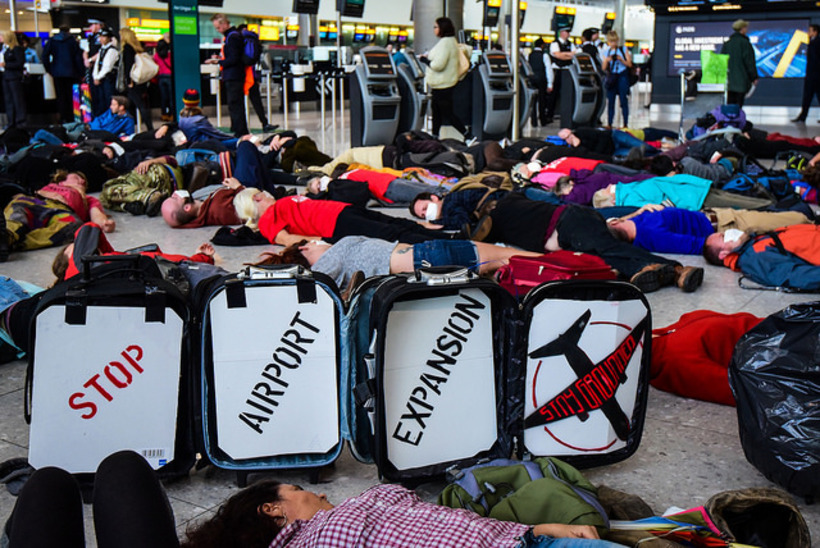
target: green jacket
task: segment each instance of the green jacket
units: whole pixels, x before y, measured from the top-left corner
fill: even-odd
[[[721,53],[729,55],[728,68],[728,91],[733,92],[746,93],[751,87],[752,82],[758,78],[754,49],[750,42],[748,37],[739,32],[735,32],[723,46]]]

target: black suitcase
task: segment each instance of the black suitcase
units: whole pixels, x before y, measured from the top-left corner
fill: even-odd
[[[131,449],[141,454],[162,478],[187,474],[195,459],[191,414],[192,380],[189,369],[189,336],[190,308],[187,300],[175,285],[165,282],[152,259],[136,255],[84,257],[82,273],[53,287],[42,297],[31,325],[32,333],[26,382],[25,416],[30,425],[29,462],[36,468],[56,466],[73,473],[91,473],[107,455],[122,449]]]
[[[651,317],[648,303],[641,292],[630,284],[614,281],[567,281],[546,283],[532,291],[519,307],[497,283],[462,272],[420,272],[413,276],[391,276],[367,280],[357,291],[348,314],[348,337],[358,410],[351,415],[369,418],[372,454],[381,476],[392,481],[416,481],[484,460],[512,455],[557,456],[579,467],[615,463],[633,454],[640,442],[646,409],[651,337]]]

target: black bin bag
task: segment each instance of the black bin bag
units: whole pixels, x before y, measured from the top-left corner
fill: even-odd
[[[743,336],[735,347],[729,371],[730,384],[736,399],[740,439],[747,460],[769,479],[794,494],[811,501],[820,495],[820,301],[793,305],[770,316]]]

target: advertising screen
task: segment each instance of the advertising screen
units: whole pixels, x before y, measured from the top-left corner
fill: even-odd
[[[750,21],[748,36],[755,51],[756,62],[759,76],[766,78],[801,78],[805,76],[806,64],[806,47],[808,43],[807,29],[809,21],[805,19]],[[670,24],[668,76],[676,76],[684,71],[700,68],[700,50],[709,50],[720,53],[723,44],[732,35],[731,21],[724,22],[677,22]]]

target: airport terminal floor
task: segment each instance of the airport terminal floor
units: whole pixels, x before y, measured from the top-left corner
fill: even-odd
[[[711,496],[719,491],[773,485],[745,460],[739,440],[735,408],[678,397],[652,388],[650,392],[648,410],[642,442],[633,456],[618,464],[585,470],[587,477],[596,485],[601,484],[639,495],[659,514],[671,507],[688,508],[702,505]],[[738,274],[728,269],[709,265],[700,257],[685,257],[685,263],[705,267],[703,286],[696,293],[685,293],[669,287],[647,295],[651,307],[653,327],[668,326],[686,312],[698,309],[708,309],[723,313],[746,312],[765,317],[791,304],[817,299],[815,295],[743,290],[737,286]],[[201,470],[191,474],[190,478],[166,485],[180,533],[190,523],[211,515],[223,500],[238,489],[234,472],[220,470],[212,471]],[[215,227],[180,230],[169,229],[160,217],[132,216],[126,213],[113,213],[118,229],[108,237],[116,250],[156,242],[165,251],[189,254],[214,235]],[[17,361],[0,367],[0,460],[26,456],[29,439],[28,428],[22,416],[26,361]],[[309,485],[308,473],[301,471],[274,472],[274,478],[326,494],[331,502],[337,503],[378,482],[375,466],[361,464],[345,449],[337,463],[321,471],[321,485]],[[44,286],[53,282],[50,267],[56,248],[12,254],[8,262],[0,264],[2,274]],[[253,247],[217,247],[221,265],[230,270],[237,270],[273,246]],[[318,113],[304,110],[299,116],[291,112],[289,123],[299,134],[312,135],[321,148]],[[820,135],[817,114],[813,109],[807,125],[795,126],[784,119],[783,126],[761,125],[763,129],[803,136]],[[809,505],[798,501],[811,530],[815,546],[820,546],[820,504]],[[677,130],[677,123],[649,119],[649,111],[635,105],[632,127],[654,126]],[[333,133],[328,131],[324,146],[329,153],[346,149],[347,136],[337,132],[337,143],[332,143]],[[5,520],[16,499],[0,487],[0,520]],[[423,484],[418,490],[423,499],[434,500],[443,484]],[[525,135],[543,136],[556,133],[560,128],[556,122],[545,128],[527,128]],[[88,543],[94,546],[92,518],[88,509],[85,514]],[[387,214],[407,216],[406,210],[386,209]],[[281,117],[274,117],[273,123],[282,123]]]

